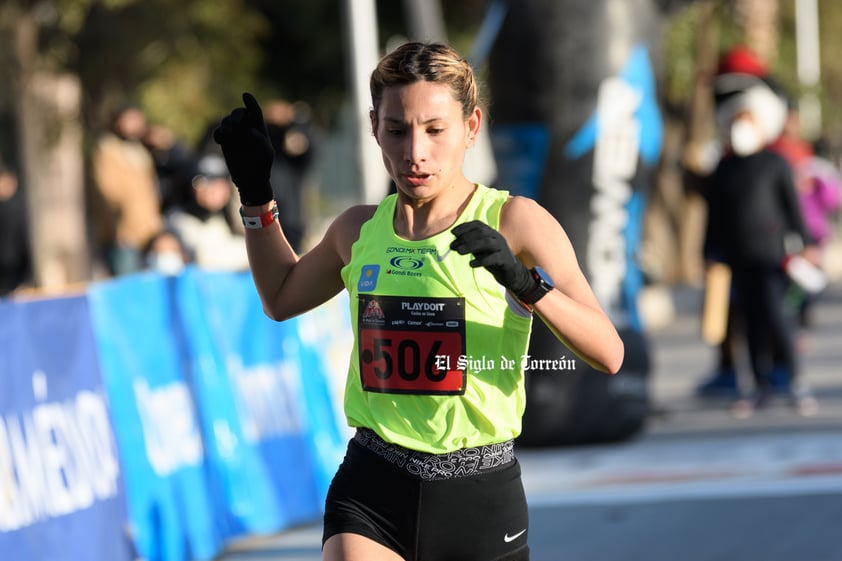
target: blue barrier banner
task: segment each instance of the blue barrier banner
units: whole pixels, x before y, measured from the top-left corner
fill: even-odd
[[[313,446],[317,450],[320,496],[325,496],[330,483],[345,454],[348,442],[355,431],[347,425],[344,410],[344,394],[353,339],[349,308],[348,292],[342,291],[330,301],[296,318],[296,336],[291,343],[297,346],[303,380],[307,417],[310,421],[309,430]]]
[[[335,410],[323,367],[313,349],[302,342],[299,333],[299,317],[279,323],[266,318],[249,273],[218,273],[188,269],[182,276],[178,300],[192,360],[192,383],[198,401],[212,469],[225,501],[229,535],[273,532],[295,524],[314,520],[321,514],[328,483],[337,466],[336,448],[345,446],[345,439],[339,432]]]
[[[126,531],[127,516],[121,468],[111,423],[108,400],[102,386],[86,297],[81,296],[30,302],[0,302],[0,475],[0,559],[33,561],[67,559],[94,561],[128,561],[135,558]]]
[[[147,561],[200,561],[214,558],[222,548],[224,537],[207,473],[206,453],[196,406],[189,381],[185,376],[192,359],[186,352],[187,327],[178,313],[179,278],[137,274],[94,285],[89,290],[90,306],[105,387],[112,407],[115,434],[124,471],[132,533],[139,555]]]

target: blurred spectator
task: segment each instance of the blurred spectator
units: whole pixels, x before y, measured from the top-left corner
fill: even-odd
[[[20,189],[17,175],[12,169],[5,166],[0,161],[0,297],[8,295],[17,289],[31,282],[32,267],[28,232],[27,211],[23,195]]]
[[[781,134],[769,146],[770,149],[780,154],[789,162],[793,169],[797,169],[805,162],[814,156],[813,146],[801,136],[800,117],[797,108],[791,99],[786,99],[787,111],[786,116]]]
[[[781,136],[768,147],[785,157],[792,167],[795,183],[807,228],[817,245],[822,248],[831,236],[830,217],[840,208],[840,196],[842,189],[842,176],[832,163],[816,155],[812,144],[802,137],[800,131],[800,120],[798,110],[794,105],[790,105],[785,126]]]
[[[177,233],[171,230],[166,229],[155,234],[144,249],[143,256],[145,266],[149,270],[168,275],[178,275],[190,261],[190,255]]]
[[[713,187],[713,173],[719,164],[725,150],[730,148],[731,123],[736,110],[735,103],[749,86],[768,76],[768,67],[746,46],[737,44],[723,53],[718,63],[712,91],[716,128],[720,136],[719,141],[711,142],[711,146],[716,146],[706,152],[706,156],[698,160],[704,164],[696,167],[704,175],[697,175],[688,170],[687,174],[706,198]],[[735,356],[738,344],[744,342],[740,337],[744,331],[738,300],[734,299],[732,290],[728,311],[726,332],[723,340],[717,347],[717,363],[714,368],[712,375],[698,386],[697,393],[702,397],[722,397],[737,398],[740,392],[739,378],[735,361]],[[704,258],[711,260],[710,256]]]
[[[833,236],[832,218],[842,207],[842,172],[830,161],[818,156],[814,156],[805,162],[801,172],[813,180],[805,183],[802,198],[807,226],[819,246],[824,248]]]
[[[799,113],[794,103],[790,102],[783,133],[768,147],[786,158],[792,169],[800,206],[806,226],[819,252],[814,258],[815,264],[821,266],[821,252],[829,238],[831,231],[829,218],[839,207],[842,181],[829,162],[823,163],[814,153],[813,145],[801,136]],[[817,296],[799,290],[794,286],[794,304],[798,309],[799,326],[804,330],[810,326],[810,309]]]
[[[812,252],[812,240],[804,225],[789,163],[778,154],[765,147],[781,133],[786,114],[785,102],[764,79],[742,73],[730,73],[717,77],[717,122],[725,136],[725,151],[708,184],[708,223],[704,248],[705,259],[725,262],[732,270],[733,296],[741,312],[753,377],[754,387],[734,403],[733,412],[737,417],[745,417],[767,404],[774,392],[785,392],[801,415],[815,415],[818,404],[800,373],[791,323],[786,310],[786,293],[790,282],[783,265],[788,253],[785,239],[792,234],[798,235],[806,256]]]
[[[314,158],[314,141],[309,108],[303,103],[293,104],[281,99],[277,99],[267,102],[263,110],[269,134],[275,153],[275,158],[271,173],[270,181],[278,205],[280,222],[283,226],[284,234],[296,252],[300,252],[302,239],[305,233],[305,220],[302,196],[307,175]]]
[[[175,233],[182,241],[191,261],[202,268],[232,270],[244,270],[248,268],[248,263],[244,238],[237,231],[230,211],[234,190],[223,156],[215,154],[209,154],[201,157],[197,162],[192,180],[191,197],[183,204],[172,208],[165,216],[166,227]]]
[[[165,126],[157,124],[150,124],[141,140],[154,159],[161,210],[165,212],[174,206],[185,202],[189,197],[191,175],[194,159],[192,152],[186,143],[179,139],[171,129]]]
[[[140,270],[143,266],[141,257],[142,249],[163,226],[154,160],[141,140],[147,131],[146,117],[140,109],[132,105],[125,105],[115,112],[109,130],[101,135],[94,149],[92,166],[94,195],[92,212],[93,224],[97,242],[109,271],[113,275],[121,275]]]

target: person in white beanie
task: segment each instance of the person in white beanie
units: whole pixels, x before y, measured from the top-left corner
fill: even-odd
[[[235,191],[223,157],[217,154],[208,154],[200,157],[196,163],[192,184],[191,195],[186,202],[174,208],[165,214],[165,221],[167,228],[178,235],[189,255],[191,262],[203,269],[241,271],[248,269],[248,259],[243,235],[235,229],[233,220],[230,214],[230,204]]]
[[[710,178],[708,193],[708,220],[704,248],[705,261],[725,262],[732,271],[732,304],[738,306],[744,325],[754,384],[737,399],[732,409],[735,416],[743,418],[766,405],[774,394],[784,392],[800,415],[816,414],[818,404],[800,374],[791,321],[785,308],[785,293],[791,281],[784,266],[793,253],[787,242],[794,236],[798,239],[801,254],[809,259],[814,246],[803,220],[790,166],[782,156],[768,149],[767,145],[781,134],[786,116],[786,104],[767,79],[739,72],[720,75],[715,82],[716,121],[723,137],[723,155]]]

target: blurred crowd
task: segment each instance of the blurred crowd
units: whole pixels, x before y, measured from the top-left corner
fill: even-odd
[[[143,112],[136,106],[128,105],[117,110],[110,127],[98,140],[92,156],[92,216],[100,259],[111,275],[121,275],[152,267],[166,273],[174,273],[189,262],[210,269],[245,270],[248,265],[235,190],[221,153],[210,137],[216,123],[211,123],[195,148],[190,148],[165,127],[149,124]],[[272,182],[278,202],[283,214],[285,231],[291,244],[299,251],[303,232],[301,194],[306,172],[312,160],[313,144],[307,114],[285,100],[274,100],[267,104],[266,121],[276,151]]]
[[[95,278],[107,278],[148,270],[175,275],[189,263],[207,269],[245,270],[248,266],[236,192],[220,150],[210,137],[217,122],[209,123],[206,134],[194,145],[187,143],[166,126],[152,122],[138,105],[128,102],[114,110],[108,123],[96,136],[89,160],[88,216]],[[302,193],[315,151],[313,132],[308,106],[276,98],[266,103],[265,116],[275,152],[272,182],[287,237],[298,252],[305,232]],[[17,171],[0,154],[0,297],[32,283],[33,265],[27,225],[27,214]]]

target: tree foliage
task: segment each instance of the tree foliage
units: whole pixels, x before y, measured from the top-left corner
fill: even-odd
[[[327,125],[336,117],[345,97],[347,58],[342,25],[343,9],[341,0],[214,0],[6,0],[0,8],[0,30],[6,38],[0,50],[0,77],[8,78],[8,28],[21,13],[30,13],[39,24],[39,67],[52,71],[67,70],[80,75],[85,93],[84,110],[86,128],[101,126],[114,106],[130,99],[141,104],[153,120],[166,123],[187,139],[196,140],[208,124],[238,101],[242,90],[251,90],[261,95],[308,101],[318,120]],[[664,93],[667,100],[685,100],[692,86],[697,2],[673,2],[665,39]],[[836,40],[835,32],[842,24],[842,4],[832,0],[819,0],[822,53],[822,96],[825,119],[830,126],[840,126],[842,114],[842,61],[832,55]],[[442,2],[450,40],[466,52],[489,1],[485,0]],[[773,70],[790,89],[798,93],[795,65],[794,0],[782,0],[779,54]],[[377,1],[381,44],[407,30],[402,1]],[[737,39],[731,1],[720,0],[720,40],[722,46]],[[0,114],[9,100],[0,92]]]
[[[694,1],[672,15],[666,27],[664,43],[663,94],[668,103],[683,104],[689,98],[696,69],[694,55],[699,28],[698,23],[701,2]],[[824,128],[834,134],[842,136],[842,59],[834,55],[839,47],[838,30],[842,24],[842,3],[832,0],[818,0],[819,20],[819,35],[821,55],[821,86],[818,92],[822,105],[823,121]],[[777,49],[774,60],[769,61],[772,74],[793,98],[798,98],[804,91],[797,74],[797,46],[795,30],[795,0],[779,0],[780,8]],[[732,0],[717,0],[717,47],[720,52],[743,40]]]
[[[24,18],[31,18],[37,23],[38,55],[34,69],[55,72],[70,72],[79,76],[84,91],[83,108],[86,129],[94,130],[105,125],[105,121],[116,106],[130,101],[138,103],[153,120],[166,124],[187,139],[196,139],[209,121],[218,118],[222,110],[240,101],[232,86],[260,90],[263,86],[259,74],[264,59],[260,39],[269,33],[269,22],[243,0],[75,0],[10,0],[0,8],[1,53],[9,53],[15,25]],[[20,70],[10,58],[0,54],[0,77],[11,81]],[[0,114],[11,112],[10,99],[0,96]]]
[[[113,0],[109,2],[94,2],[85,15],[84,24],[74,38],[75,53],[70,65],[82,80],[86,94],[86,107],[90,125],[101,124],[115,106],[131,101],[139,104],[153,121],[165,123],[184,137],[193,140],[199,137],[209,122],[218,118],[222,110],[240,101],[232,90],[232,83],[244,89],[261,90],[259,72],[264,57],[259,40],[269,33],[269,22],[239,0],[218,0],[212,3],[201,0]]]
[[[11,24],[24,13],[33,15],[39,26],[39,66],[52,71],[71,71],[83,81],[85,126],[89,131],[103,126],[115,107],[130,101],[138,103],[154,121],[163,122],[188,140],[197,141],[209,124],[240,101],[241,91],[250,90],[262,97],[278,97],[306,101],[313,107],[317,120],[328,126],[339,112],[347,91],[347,50],[344,43],[342,0],[214,0],[9,0],[0,9],[0,27]],[[463,0],[442,4],[453,37],[460,42],[482,17],[484,0]],[[381,44],[407,31],[401,2],[395,1],[377,2]],[[0,68],[9,66],[0,53]],[[0,109],[9,105],[0,96]]]

